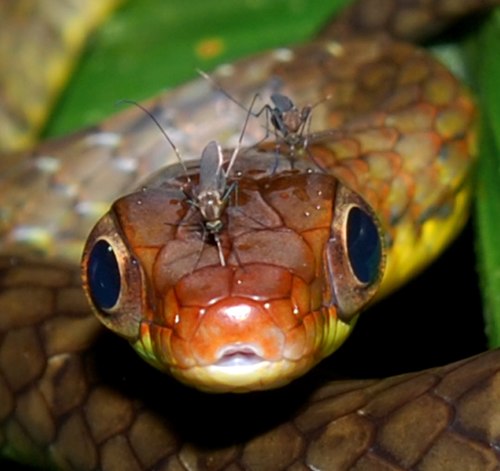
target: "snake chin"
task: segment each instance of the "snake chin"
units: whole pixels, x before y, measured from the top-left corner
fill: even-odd
[[[312,358],[303,358],[297,361],[282,359],[275,361],[264,360],[257,355],[243,351],[239,353],[233,352],[214,364],[202,366],[197,366],[185,369],[179,368],[171,368],[170,372],[175,378],[188,385],[205,392],[216,393],[244,393],[278,388],[287,384],[310,369],[314,363]]]

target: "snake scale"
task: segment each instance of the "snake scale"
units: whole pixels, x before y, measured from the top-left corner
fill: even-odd
[[[3,185],[0,202],[6,227],[1,263],[0,332],[0,445],[5,454],[46,467],[65,469],[175,470],[196,469],[371,469],[375,470],[498,469],[499,425],[499,352],[493,351],[439,368],[381,380],[345,380],[322,384],[316,375],[276,391],[248,396],[211,396],[192,391],[144,366],[121,342],[105,332],[91,314],[81,288],[80,271],[71,261],[56,261],[29,255],[15,243],[20,239],[37,238],[52,257],[74,259],[81,251],[82,239],[109,201],[135,185],[139,178],[175,156],[166,156],[165,145],[147,117],[131,109],[79,135],[40,145],[34,153],[6,157],[2,163]],[[303,64],[308,61],[313,71],[317,60],[312,45],[297,53],[299,67],[282,51],[236,65],[238,73],[247,71],[245,85],[237,94],[245,103],[260,87],[277,61],[280,65],[273,73],[297,78],[283,83],[279,91],[313,104],[326,95],[338,92],[338,84],[362,82],[365,101],[342,109],[342,98],[354,93],[348,89],[313,110],[312,132],[326,120],[337,131],[326,139],[337,143],[336,154],[349,153],[353,135],[341,133],[348,128],[372,155],[378,152],[380,174],[391,170],[384,158],[395,159],[384,140],[365,115],[378,104],[374,119],[391,120],[391,106],[400,111],[394,126],[414,126],[403,108],[414,104],[412,87],[386,101],[389,83],[417,80],[417,90],[426,89],[427,104],[417,103],[422,128],[428,125],[433,106],[444,106],[459,94],[460,85],[444,69],[410,46],[394,43],[385,36],[354,37],[348,25],[363,26],[360,13],[377,3],[368,1],[346,12],[342,25],[324,33],[339,38],[328,54],[332,64],[323,58],[323,83],[304,96],[310,72],[304,73]],[[185,153],[196,157],[211,138],[229,139],[241,130],[242,112],[212,90],[208,82],[200,80],[146,104],[173,130],[189,120],[210,122],[209,130],[187,127]],[[438,127],[442,139],[456,140],[458,151],[447,150],[458,166],[448,178],[467,194],[468,161],[461,159],[473,106],[465,95]],[[357,168],[371,162],[347,159],[330,165],[329,157],[318,152],[322,143],[313,139],[307,148],[329,169],[341,168],[340,176],[355,187],[367,184],[358,178]],[[225,67],[215,77],[230,91],[233,68]],[[388,31],[398,31],[394,2],[388,2]],[[110,189],[98,177],[114,170],[117,188]],[[423,184],[440,190],[432,170]],[[27,203],[23,194],[28,183],[35,194]],[[216,121],[213,117],[214,99],[222,108]],[[384,193],[382,187],[373,188],[372,202]],[[402,215],[414,203],[408,201],[397,208]],[[465,216],[459,216],[452,232],[462,225]],[[50,205],[54,212],[49,216],[40,210]],[[140,165],[133,165],[131,156],[141,157]],[[423,220],[442,216],[425,213]],[[58,234],[58,243],[51,243],[53,234]],[[337,87],[327,88],[332,78]],[[462,8],[449,8],[455,14]]]

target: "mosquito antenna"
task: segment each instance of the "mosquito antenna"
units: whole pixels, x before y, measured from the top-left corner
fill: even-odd
[[[179,162],[183,168],[186,175],[188,181],[191,181],[188,174],[188,170],[182,157],[177,147],[171,139],[156,117],[149,110],[139,103],[133,100],[127,99],[122,99],[117,102],[116,105],[125,104],[130,104],[135,106],[142,110],[143,112],[151,118],[172,148]]]
[[[255,93],[251,104],[249,108],[248,108],[236,99],[230,94],[208,74],[200,69],[196,69],[199,74],[206,80],[211,83],[213,87],[231,101],[247,112],[247,119],[245,123],[248,121],[249,115],[256,117],[260,117],[260,116],[264,111],[266,114],[266,123],[273,122],[273,118],[276,113],[276,108],[273,109],[268,103],[264,104],[260,110],[256,112],[253,112],[253,107],[257,99],[262,96],[257,92]],[[269,133],[269,128],[266,124],[265,128],[266,130],[266,136],[264,139],[268,137]],[[276,125],[273,125],[276,134],[277,129]],[[232,155],[231,162],[235,157],[235,155]]]
[[[229,175],[231,169],[235,161],[241,146],[246,129],[251,115],[253,116],[252,110],[258,97],[258,94],[255,94],[252,99],[249,109],[247,111],[246,117],[238,140],[237,145],[233,151],[226,171],[226,176]]]
[[[250,111],[247,107],[237,100],[231,95],[220,85],[211,77],[205,72],[200,69],[196,69],[197,73],[200,75],[206,80],[211,83],[214,88],[225,96],[234,103],[247,112]],[[256,93],[250,107],[250,110],[252,109],[253,105],[257,98],[260,98],[260,94]],[[252,112],[251,114],[255,116]]]
[[[319,105],[323,103],[332,99],[333,98],[333,94],[329,94],[316,101],[314,104],[310,105],[311,110],[315,108]]]

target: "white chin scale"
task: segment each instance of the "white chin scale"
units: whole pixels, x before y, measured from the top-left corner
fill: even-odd
[[[312,367],[312,358],[304,358],[297,361],[284,360],[274,361],[263,361],[256,355],[236,354],[226,356],[226,358],[217,364],[205,366],[198,366],[186,369],[172,368],[171,374],[180,381],[203,391],[218,393],[225,393],[229,392],[240,393],[277,388],[283,386],[304,373]]]

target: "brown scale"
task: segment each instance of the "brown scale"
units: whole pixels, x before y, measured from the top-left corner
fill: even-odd
[[[104,330],[90,313],[81,289],[79,268],[70,265],[5,256],[0,260],[0,447],[6,453],[43,466],[65,469],[155,469],[159,470],[196,469],[293,469],[371,469],[375,470],[498,469],[499,389],[500,353],[492,351],[444,367],[381,380],[346,380],[316,386],[314,376],[308,385],[301,383],[291,389],[248,399],[206,396],[186,389],[142,366],[131,352]],[[390,25],[389,31],[400,31],[399,23],[410,27],[410,37],[435,14],[444,21],[464,7],[484,7],[499,2],[428,2],[410,18],[407,1],[400,14],[397,1],[386,2],[382,8],[372,9],[378,2],[366,0],[346,14],[348,25]],[[396,107],[419,89],[409,87],[391,106]],[[56,143],[56,149],[67,149],[74,141]],[[442,5],[458,5],[449,16]],[[262,423],[268,414],[270,422]]]
[[[7,257],[1,259],[0,388],[0,417],[3,433],[0,437],[2,449],[8,444],[34,463],[54,463],[62,469],[179,469],[190,464],[197,469],[281,469],[293,465],[293,469],[305,469],[310,466],[320,469],[361,469],[496,469],[498,462],[494,445],[498,439],[496,432],[500,353],[493,351],[444,367],[382,380],[349,380],[328,383],[316,389],[306,403],[296,407],[313,388],[301,384],[285,393],[250,399],[206,395],[187,390],[159,373],[143,368],[127,346],[113,340],[90,312],[80,287],[79,268],[62,264],[31,262]],[[261,407],[276,409],[275,423],[266,425],[264,434],[255,417],[264,420]],[[277,418],[289,409],[290,415],[285,422]],[[247,431],[234,429],[245,422]],[[448,468],[440,468],[442,462],[450,463]],[[220,442],[213,436],[220,433]],[[105,346],[109,341],[113,351]]]

